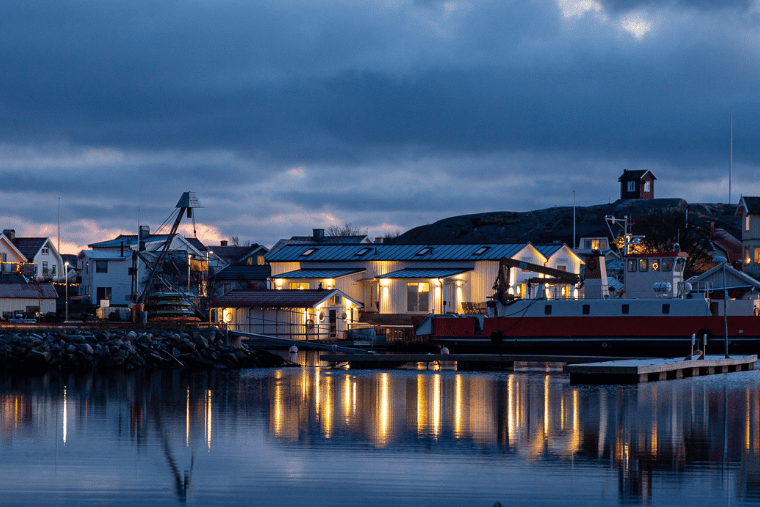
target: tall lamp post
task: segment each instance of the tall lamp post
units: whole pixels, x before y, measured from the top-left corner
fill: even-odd
[[[726,268],[727,258],[720,256],[716,256],[718,257],[713,258],[713,262],[722,264],[723,284],[723,302],[724,324],[724,350],[725,358],[729,358],[728,345],[727,316],[727,305],[728,293],[726,283]]]
[[[68,272],[69,262],[65,262],[64,276],[65,278],[65,318],[64,322],[68,322]]]

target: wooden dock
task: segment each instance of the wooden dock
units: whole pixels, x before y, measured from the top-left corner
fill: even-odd
[[[720,354],[697,360],[669,359],[631,359],[581,364],[567,364],[564,368],[564,372],[570,374],[570,384],[632,384],[686,378],[699,376],[752,370],[757,359],[757,355],[739,355],[726,358]]]

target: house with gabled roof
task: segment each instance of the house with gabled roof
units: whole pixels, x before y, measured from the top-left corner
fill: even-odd
[[[741,222],[743,258],[743,271],[751,276],[755,278],[760,278],[760,197],[742,196],[739,201],[735,215],[741,217]]]
[[[654,181],[657,178],[648,170],[631,170],[625,169],[623,174],[619,178],[621,192],[620,193],[620,199],[654,199]]]
[[[0,275],[4,276],[17,275],[23,274],[22,266],[28,262],[23,253],[16,247],[12,240],[15,235],[15,231],[13,234],[0,233]]]
[[[3,268],[14,269],[29,277],[38,281],[58,281],[63,279],[64,273],[64,262],[50,238],[42,237],[17,237],[14,229],[5,229],[2,234],[5,239],[0,245],[0,260],[3,264]],[[13,248],[8,248],[8,241],[12,244]]]
[[[760,281],[741,271],[735,269],[729,265],[725,265],[725,273],[722,264],[718,264],[709,270],[686,280],[691,286],[690,293],[705,296],[711,299],[723,299],[725,279],[725,286],[728,290],[729,300],[747,300],[743,304],[749,308],[749,313],[745,308],[744,315],[751,313],[754,303],[760,290]],[[722,306],[718,305],[715,313],[722,315]],[[739,305],[733,305],[732,310],[741,311]]]

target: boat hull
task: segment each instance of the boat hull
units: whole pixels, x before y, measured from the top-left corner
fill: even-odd
[[[501,317],[453,316],[433,316],[431,323],[430,342],[447,346],[451,352],[482,351],[520,353],[568,353],[618,356],[623,355],[647,356],[686,355],[690,352],[692,335],[696,335],[698,348],[703,348],[701,337],[707,335],[707,353],[723,353],[725,345],[723,316],[671,316]],[[760,353],[760,316],[729,316],[728,321],[728,336],[729,352]]]

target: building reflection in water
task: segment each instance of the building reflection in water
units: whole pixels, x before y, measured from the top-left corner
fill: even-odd
[[[166,460],[186,496],[193,457],[183,466],[179,448],[202,448],[211,453],[216,428],[230,426],[237,418],[257,414],[273,441],[302,446],[357,445],[439,453],[488,451],[528,462],[579,463],[605,470],[617,470],[619,497],[627,502],[648,504],[652,499],[654,477],[663,471],[681,473],[693,466],[731,470],[726,476],[739,497],[760,500],[760,388],[736,382],[697,379],[630,386],[572,387],[564,375],[539,373],[484,373],[412,370],[389,372],[305,368],[272,370],[257,376],[229,372],[199,375],[173,373],[147,378],[55,382],[18,386],[6,379],[0,387],[0,440],[11,443],[18,435],[48,434],[53,429],[60,444],[75,445],[77,432],[83,432],[91,412],[112,425],[116,439],[132,441],[140,449],[154,432],[164,443]],[[165,435],[176,435],[182,440],[173,447]]]
[[[698,381],[655,383],[629,387],[611,386],[593,388],[570,386],[563,375],[511,374],[496,378],[486,374],[430,371],[366,372],[304,369],[277,373],[271,391],[271,426],[277,437],[296,442],[314,438],[362,438],[377,447],[424,445],[427,449],[435,442],[515,454],[528,461],[569,460],[617,468],[619,496],[629,501],[648,503],[652,497],[652,475],[656,470],[669,469],[679,472],[692,465],[740,463],[743,473],[738,474],[738,489],[755,498],[760,484],[758,425],[760,421],[760,389],[744,389],[740,392],[719,392]],[[453,446],[443,444],[436,449],[445,454]]]

